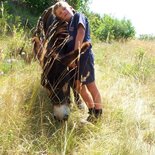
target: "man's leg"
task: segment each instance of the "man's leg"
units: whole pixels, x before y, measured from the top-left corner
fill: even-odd
[[[90,92],[94,102],[95,106],[94,111],[93,111],[96,118],[100,117],[102,114],[102,109],[103,107],[101,103],[101,96],[99,91],[95,83],[96,82],[92,82],[89,84],[87,84],[87,87],[89,91]]]
[[[84,106],[84,104],[80,97],[80,95],[73,87],[72,91],[73,89],[74,101],[78,108],[82,110],[82,109],[86,108]]]
[[[94,104],[93,99],[86,86],[87,85],[82,85],[78,79],[76,82],[76,89],[80,94],[86,104],[88,108],[94,108]]]
[[[93,100],[95,104],[95,108],[98,109],[102,109],[101,98],[100,92],[99,91],[95,83],[96,82],[92,82],[89,84],[87,84],[87,87],[92,96]]]

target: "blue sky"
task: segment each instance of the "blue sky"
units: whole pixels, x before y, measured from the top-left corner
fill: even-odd
[[[90,5],[91,12],[92,11],[98,13],[101,15],[108,14],[119,19],[123,19],[124,17],[132,22],[132,24],[135,28],[137,33],[137,35],[142,34],[151,34],[155,35],[155,0],[92,0],[92,2]]]

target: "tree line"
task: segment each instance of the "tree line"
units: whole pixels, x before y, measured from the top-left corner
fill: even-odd
[[[20,27],[26,27],[29,29],[33,29],[33,27],[35,27],[36,22],[38,18],[44,10],[45,9],[50,6],[57,2],[56,0],[2,0],[0,6],[0,32],[5,35],[6,34],[10,33],[13,29],[15,27],[20,29]],[[89,10],[89,6],[90,0],[67,0],[67,1],[72,7],[78,11],[83,12],[88,18],[90,23],[91,33],[94,37],[101,41],[109,42],[116,41],[126,41],[135,37],[135,29],[130,20],[126,19],[125,18],[120,20],[116,18],[109,15],[100,16],[99,14],[94,13]]]

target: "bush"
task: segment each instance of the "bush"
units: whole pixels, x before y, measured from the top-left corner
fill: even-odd
[[[141,34],[139,37],[140,40],[155,40],[155,35],[151,34]]]
[[[37,18],[32,16],[32,14],[30,14],[28,9],[26,7],[24,8],[20,6],[20,5],[13,2],[5,1],[0,3],[0,31],[2,35],[2,36],[9,35],[13,35],[13,32],[15,27],[19,29],[24,29],[24,31],[28,31],[33,28],[37,21],[38,17]]]
[[[0,4],[0,32],[3,36],[4,35],[9,31],[11,30],[10,24],[11,20],[12,22],[13,16],[8,13],[8,7],[7,2],[3,2],[3,0]]]
[[[101,40],[101,41],[110,42],[114,40],[119,41],[126,41],[130,39],[134,38],[135,34],[135,29],[130,21],[125,19],[119,20],[108,15],[104,15],[104,17],[100,17],[98,14],[94,14],[92,13],[88,15],[88,16],[90,20],[91,30],[95,36]]]
[[[44,9],[45,9],[51,5],[55,4],[57,1],[58,0],[25,0],[26,3],[32,8],[33,12],[38,13],[42,13]],[[88,5],[86,4],[90,1],[88,0],[67,0],[67,1],[75,10],[79,10],[83,11],[86,10],[86,9]]]
[[[119,21],[120,20],[116,19],[114,21],[113,31],[114,29],[114,36],[115,40],[119,40],[117,41],[121,40],[125,41],[134,37],[135,35],[135,30],[130,21],[130,20],[123,19]]]
[[[54,1],[50,0],[25,0],[26,4],[28,4],[28,6],[32,9],[34,14],[42,13],[44,9],[45,9],[51,5],[55,3],[55,1],[53,0]]]

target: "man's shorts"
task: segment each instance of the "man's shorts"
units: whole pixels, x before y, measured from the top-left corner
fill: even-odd
[[[94,62],[94,57],[93,53],[89,51],[90,52],[82,55],[81,54],[80,61],[77,68],[71,72],[71,76],[75,78],[72,79],[76,80],[80,80],[82,84],[88,84],[92,82],[94,82],[95,78]]]

